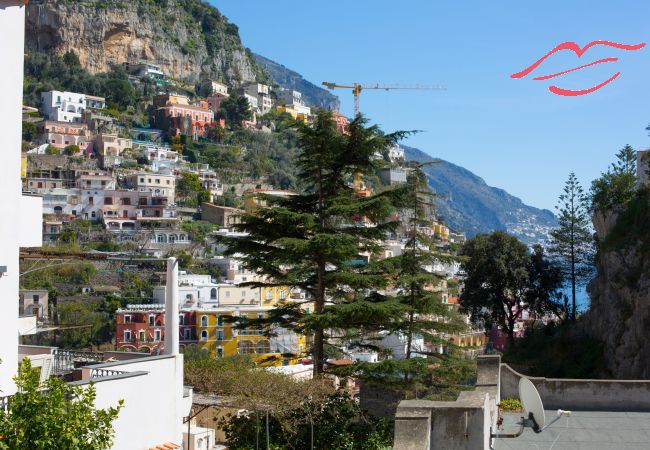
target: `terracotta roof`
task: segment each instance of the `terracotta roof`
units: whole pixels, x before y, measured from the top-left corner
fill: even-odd
[[[354,364],[354,361],[353,361],[349,359],[339,359],[335,360],[327,361],[327,365],[328,364],[336,366],[341,366]]]
[[[458,297],[454,297],[450,296],[449,298],[448,296],[447,303],[450,304],[458,304]]]
[[[181,449],[181,446],[170,442],[166,442],[166,443],[161,444],[154,447],[150,447],[150,449],[148,450],[174,450]]]

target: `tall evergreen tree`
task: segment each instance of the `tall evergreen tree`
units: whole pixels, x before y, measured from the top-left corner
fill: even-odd
[[[459,316],[449,306],[442,303],[441,295],[435,289],[445,278],[431,270],[437,262],[452,262],[458,258],[437,250],[435,238],[424,232],[431,224],[434,217],[434,202],[435,194],[430,191],[425,174],[421,167],[432,163],[425,163],[416,165],[408,176],[407,183],[402,190],[404,196],[401,202],[401,214],[404,218],[402,229],[406,239],[401,255],[387,260],[386,264],[391,267],[392,286],[398,299],[405,309],[403,320],[395,327],[395,332],[403,334],[406,338],[406,366],[403,370],[407,382],[411,376],[412,365],[409,361],[417,351],[418,356],[440,356],[435,353],[425,352],[421,349],[414,349],[414,337],[423,336],[430,342],[439,342],[438,333],[451,333],[465,328]]]
[[[244,238],[223,240],[228,248],[226,253],[241,258],[245,266],[266,277],[266,281],[252,285],[285,285],[300,289],[307,293],[309,303],[287,302],[272,311],[263,322],[271,332],[278,326],[313,336],[314,375],[322,374],[325,359],[326,329],[362,329],[367,331],[387,329],[403,315],[403,307],[397,300],[373,295],[375,291],[386,286],[387,280],[374,266],[360,263],[360,255],[371,255],[381,250],[381,241],[388,232],[395,229],[396,223],[387,219],[394,209],[392,192],[387,192],[366,196],[358,195],[351,183],[356,173],[374,173],[377,163],[375,155],[384,153],[406,133],[383,134],[377,126],[366,126],[367,121],[359,115],[351,122],[345,135],[338,133],[331,112],[320,111],[312,125],[297,124],[300,152],[298,160],[299,176],[306,187],[305,193],[283,197],[263,196],[268,205],[243,215],[236,229],[249,234]]]
[[[588,197],[584,192],[573,171],[569,176],[558,202],[557,209],[559,213],[559,226],[550,232],[551,242],[549,249],[550,254],[556,257],[561,265],[563,273],[571,287],[571,310],[570,314],[571,320],[576,321],[576,287],[588,280],[592,272],[592,264],[594,253],[593,237],[590,227],[590,219],[588,209]],[[629,158],[623,153],[619,170],[629,171]]]

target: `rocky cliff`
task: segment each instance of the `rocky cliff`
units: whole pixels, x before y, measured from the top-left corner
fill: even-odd
[[[591,299],[591,307],[585,318],[585,326],[588,333],[593,337],[604,343],[606,366],[615,378],[650,378],[650,292],[650,196],[647,191],[643,191],[627,205],[603,212],[598,210],[594,215],[593,221],[599,243],[596,278],[589,284],[588,289]]]
[[[192,81],[207,77],[232,83],[255,80],[268,81],[268,77],[254,59],[251,52],[242,46],[237,26],[231,23],[216,9],[198,0],[33,0],[28,4],[26,18],[26,46],[29,51],[53,52],[60,55],[70,50],[76,53],[83,67],[92,73],[109,71],[111,65],[146,60],[161,66],[165,74],[174,78]]]

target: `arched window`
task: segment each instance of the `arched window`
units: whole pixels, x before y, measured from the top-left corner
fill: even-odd
[[[204,316],[201,316],[201,326],[203,327],[207,327],[208,325],[208,317],[206,315],[202,315]]]
[[[206,341],[208,337],[208,333],[207,330],[203,330],[202,332],[201,330],[201,339],[202,341]]]
[[[210,292],[210,298],[212,299],[216,299],[217,297],[217,290],[216,288],[212,288]]]

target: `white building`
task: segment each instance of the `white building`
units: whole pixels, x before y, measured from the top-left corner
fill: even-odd
[[[301,92],[290,89],[282,88],[278,94],[278,99],[283,101],[286,105],[291,106],[304,106],[304,101],[303,101]]]
[[[127,186],[140,192],[151,192],[154,197],[167,197],[169,204],[174,204],[175,200],[175,175],[169,175],[145,172],[141,172],[139,173],[131,174],[126,177]]]
[[[408,348],[407,343],[407,336],[402,334],[392,333],[383,337],[379,345],[385,349],[390,351],[393,359],[401,360],[406,358]],[[411,357],[426,357],[427,350],[424,344],[424,338],[420,335],[414,335],[411,344]]]
[[[86,98],[85,94],[60,91],[53,91],[55,90],[41,93],[41,100],[42,104],[41,109],[43,113],[48,119],[61,122],[82,122],[82,116],[86,108]]]
[[[86,94],[85,96],[86,106],[87,109],[105,109],[106,105],[105,98]]]
[[[271,110],[273,106],[273,102],[270,94],[271,88],[267,85],[259,83],[251,83],[246,86],[245,91],[248,95],[252,96],[257,98],[257,112],[261,114],[265,114]]]
[[[219,95],[224,97],[228,97],[229,93],[228,92],[228,86],[220,82],[211,80],[205,80],[201,86],[205,92],[204,93],[206,97],[212,95]]]
[[[398,145],[394,145],[389,149],[389,153],[388,155],[390,160],[394,162],[399,161],[403,161],[405,158],[405,153],[403,148]]]
[[[3,125],[3,148],[5,148],[0,166],[0,191],[3,196],[3,203],[11,208],[13,220],[0,220],[0,298],[7,300],[0,302],[0,391],[3,396],[12,395],[16,390],[13,378],[18,368],[19,322],[19,305],[14,299],[19,298],[19,246],[40,246],[42,242],[42,202],[40,197],[22,196],[21,191],[21,155],[23,83],[25,4],[22,0],[0,0],[0,27],[3,36],[2,51],[4,66],[0,73],[0,94],[3,101],[0,107],[0,121]]]

